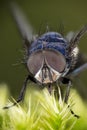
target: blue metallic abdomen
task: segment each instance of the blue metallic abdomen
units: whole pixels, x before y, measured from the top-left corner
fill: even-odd
[[[61,53],[65,56],[66,54],[67,41],[61,36],[61,34],[53,32],[49,32],[42,35],[42,36],[37,39],[32,43],[30,48],[29,49],[29,54],[31,54],[38,51],[43,50],[48,50],[46,49],[51,50],[57,51]]]

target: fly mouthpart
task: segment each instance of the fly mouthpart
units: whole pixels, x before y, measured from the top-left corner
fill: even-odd
[[[53,81],[53,79],[52,74],[50,69],[46,63],[44,63],[44,64],[41,71],[42,71],[42,83],[49,81],[50,81],[51,84]]]

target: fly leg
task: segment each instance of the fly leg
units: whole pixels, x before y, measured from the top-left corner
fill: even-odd
[[[66,91],[64,102],[67,104],[68,104],[68,98],[70,93],[70,89],[72,85],[70,80],[69,79],[68,85]],[[80,116],[75,114],[74,112],[70,107],[70,105],[68,105],[68,107],[70,110],[71,114],[75,115],[74,116],[74,117],[79,118]]]
[[[48,90],[51,96],[52,92],[52,84],[49,84],[48,86]]]
[[[64,102],[67,103],[68,101],[69,96],[70,92],[70,89],[72,85],[70,80],[69,79],[68,84],[66,91]]]
[[[9,108],[14,106],[18,103],[23,100],[24,95],[27,85],[28,79],[29,81],[29,76],[27,76],[25,80],[22,88],[20,92],[20,94],[16,102],[9,106],[6,106],[2,108],[5,109],[9,109]]]
[[[84,63],[84,64],[77,68],[69,74],[68,73],[68,77],[71,76],[69,77],[74,77],[78,75],[82,72],[86,70],[87,68],[87,63]]]

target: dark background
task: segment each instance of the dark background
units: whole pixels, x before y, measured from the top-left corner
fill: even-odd
[[[41,23],[48,23],[48,24],[52,30],[53,32],[53,30],[56,31],[62,22],[65,28],[65,34],[70,31],[78,31],[83,25],[87,24],[87,0],[42,0],[17,0],[16,2],[21,8],[26,15],[28,19],[36,31],[37,32],[39,31]],[[0,2],[0,83],[6,83],[9,87],[12,93],[12,95],[17,94],[18,94],[22,86],[24,79],[28,72],[27,71],[23,65],[13,66],[13,64],[17,63],[22,57],[22,52],[21,54],[22,46],[22,39],[18,31],[15,23],[13,17],[12,19],[11,14],[8,5],[9,5],[9,1],[7,0],[3,0],[1,1]],[[80,41],[80,42],[79,46],[81,51],[85,53],[87,52],[87,33]],[[81,81],[86,85],[81,86],[83,87],[81,88],[85,90],[87,83],[87,71],[86,71],[82,73],[80,77]]]

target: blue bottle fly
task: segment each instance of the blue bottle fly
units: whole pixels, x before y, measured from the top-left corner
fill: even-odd
[[[65,37],[64,37],[60,34],[61,33],[48,31],[40,36],[36,37],[34,36],[33,38],[32,34],[33,30],[31,26],[27,22],[22,12],[18,7],[18,6],[13,3],[11,5],[12,16],[13,15],[16,22],[21,35],[22,35],[24,42],[23,46],[24,45],[26,53],[26,56],[25,63],[27,67],[29,73],[24,82],[22,89],[18,98],[17,102],[20,102],[23,98],[25,90],[27,85],[27,81],[30,80],[35,83],[39,84],[42,86],[48,86],[48,89],[51,94],[51,88],[54,82],[55,83],[61,82],[63,84],[67,84],[67,86],[65,98],[65,102],[67,103],[69,95],[71,83],[71,79],[76,76],[82,71],[86,69],[87,69],[87,59],[86,62],[79,51],[78,46],[78,44],[80,39],[87,31],[87,25],[84,26],[78,33],[74,34],[70,33]],[[10,105],[3,108],[5,109],[11,107]],[[73,111],[70,112],[73,114],[75,115],[73,116],[79,117],[73,113]],[[17,105],[16,104],[15,102],[12,106]]]
[[[53,32],[49,32],[44,34],[40,37],[41,38],[36,39],[31,45],[28,51],[29,55],[27,62],[27,64],[29,71],[34,77],[36,80],[37,81],[41,83],[42,84],[49,84],[54,82],[58,80],[61,76],[65,74],[65,70],[67,69],[68,71],[68,68],[65,57],[67,56],[66,48],[67,46],[67,41],[58,33]]]

